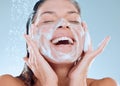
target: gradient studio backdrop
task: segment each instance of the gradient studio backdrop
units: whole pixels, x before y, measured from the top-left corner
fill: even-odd
[[[119,39],[120,33],[120,9],[119,11],[120,5],[120,0],[79,0],[80,3],[82,11],[82,17],[88,24],[89,29],[93,43],[94,47],[96,48],[98,43],[103,39],[104,39],[105,36],[110,35],[112,39],[111,40],[107,47],[105,49],[103,53],[96,58],[89,71],[88,76],[88,77],[100,79],[99,78],[107,77],[111,77],[115,79],[120,83],[120,37]],[[10,74],[15,75],[15,76],[20,74],[23,68],[24,63],[23,58],[24,57],[26,53],[25,48],[25,41],[23,35],[25,32],[25,24],[29,15],[30,12],[31,14],[32,8],[33,6],[36,1],[37,0],[1,0],[0,3],[0,75],[5,74]]]

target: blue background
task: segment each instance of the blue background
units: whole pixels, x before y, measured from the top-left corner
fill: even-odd
[[[100,79],[99,78],[107,77],[111,77],[118,81],[120,83],[120,37],[119,39],[120,33],[120,0],[79,0],[82,11],[82,19],[87,22],[89,30],[91,34],[92,41],[95,49],[97,46],[107,35],[110,35],[111,36],[111,40],[108,45],[105,49],[103,53],[98,56],[97,57],[93,63],[89,71],[88,76],[88,77]],[[24,63],[23,58],[26,54],[25,47],[25,41],[23,35],[25,32],[25,24],[29,15],[30,12],[31,14],[32,8],[33,6],[36,1],[37,0],[3,0],[1,1],[0,2],[0,75],[5,74],[11,74],[15,76],[20,74],[23,68]]]

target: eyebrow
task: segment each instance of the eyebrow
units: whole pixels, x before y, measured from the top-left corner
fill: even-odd
[[[79,13],[75,11],[69,11],[66,13],[70,14],[74,14],[74,13],[79,15]]]
[[[41,16],[45,14],[57,14],[53,11],[46,11],[42,13],[41,12]],[[67,14],[75,14],[79,15],[79,13],[75,11],[68,11]]]
[[[41,16],[45,14],[55,14],[55,12],[51,11],[46,11],[42,13],[41,12]]]

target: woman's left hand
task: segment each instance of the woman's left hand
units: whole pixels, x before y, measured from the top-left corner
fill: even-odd
[[[84,52],[84,54],[81,60],[73,67],[69,73],[70,85],[71,86],[87,86],[87,82],[86,81],[87,77],[87,73],[90,65],[97,55],[99,55],[104,49],[110,39],[109,35],[108,38],[107,36],[96,50],[93,50],[92,47],[92,43],[90,43],[89,47],[87,52]]]

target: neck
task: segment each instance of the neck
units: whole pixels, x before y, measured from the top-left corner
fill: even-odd
[[[70,70],[73,65],[74,64],[51,64],[51,66],[57,75],[59,80],[58,84],[60,84],[57,86],[68,86],[68,80],[69,82],[68,75]]]
[[[53,69],[55,73],[56,73],[58,77],[58,82],[59,80],[58,85],[59,86],[69,86],[69,80],[68,75],[70,70],[73,65],[74,64],[57,64],[49,63]],[[40,83],[39,82],[35,82],[37,83],[33,86],[40,86]]]

